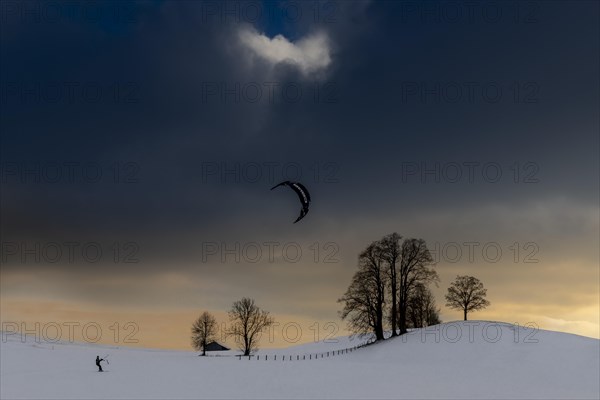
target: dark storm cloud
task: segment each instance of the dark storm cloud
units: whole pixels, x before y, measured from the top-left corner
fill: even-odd
[[[478,5],[470,20],[462,3],[463,17],[453,21],[443,16],[443,3],[432,3],[428,12],[420,2],[338,2],[334,11],[324,9],[317,19],[310,2],[301,3],[303,18],[283,18],[276,11],[267,18],[227,18],[213,14],[215,2],[130,2],[120,19],[67,18],[58,23],[23,20],[20,14],[5,13],[2,28],[2,241],[98,241],[107,249],[115,242],[140,244],[139,264],[103,263],[103,272],[160,274],[164,269],[229,281],[232,289],[255,285],[263,289],[285,280],[269,270],[269,263],[226,268],[219,263],[200,263],[203,242],[225,243],[277,241],[303,244],[335,242],[340,246],[340,263],[319,276],[322,265],[306,261],[307,274],[294,280],[308,285],[318,275],[322,284],[340,285],[340,274],[349,275],[360,247],[393,230],[431,240],[450,240],[461,235],[459,224],[476,226],[477,236],[510,243],[512,222],[542,206],[551,209],[539,219],[561,218],[580,236],[591,232],[578,222],[597,213],[598,193],[598,5],[594,3],[534,2],[534,9],[521,9],[517,17],[507,4],[499,21]],[[271,37],[280,32],[293,43],[315,32],[325,32],[331,44],[331,63],[320,74],[306,75],[293,63],[274,64],[253,55],[239,41],[239,29],[252,28]],[[294,177],[298,170],[314,198],[310,215],[294,227],[288,222],[297,212],[297,200],[274,195],[268,189],[278,181]],[[500,203],[519,212],[502,211],[489,223],[481,222],[483,212]],[[12,261],[2,266],[4,270],[45,268]],[[55,102],[36,95],[57,88],[62,96]],[[273,289],[279,296],[294,290],[288,282]],[[76,267],[95,277],[95,264],[85,263]],[[57,183],[46,175],[55,172],[57,163],[61,171]],[[102,298],[95,290],[87,295]]]

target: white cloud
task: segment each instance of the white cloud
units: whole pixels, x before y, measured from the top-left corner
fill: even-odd
[[[322,32],[312,34],[293,43],[281,35],[277,35],[272,39],[252,29],[244,28],[239,33],[239,37],[242,44],[256,55],[274,65],[281,63],[288,63],[296,66],[306,75],[322,71],[326,69],[331,62],[330,48],[330,44],[328,36]]]

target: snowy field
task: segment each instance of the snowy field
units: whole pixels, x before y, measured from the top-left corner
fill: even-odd
[[[342,337],[333,343],[314,343],[282,349],[259,351],[260,360],[234,357],[200,357],[194,352],[154,350],[69,343],[59,344],[21,342],[19,336],[3,337],[0,355],[0,398],[5,399],[67,398],[71,399],[268,398],[490,398],[496,399],[513,398],[555,399],[560,398],[600,398],[600,340],[558,332],[517,328],[508,324],[469,320],[470,326],[462,322],[449,323],[415,331],[402,337],[358,349],[350,353],[315,359],[314,353],[334,351],[359,344],[361,340]],[[104,364],[107,373],[98,373],[94,363],[95,356],[109,354],[110,365]],[[297,356],[308,359],[296,361]]]

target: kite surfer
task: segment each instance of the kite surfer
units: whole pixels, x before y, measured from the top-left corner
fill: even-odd
[[[96,359],[96,365],[97,365],[99,369],[98,372],[103,372],[103,370],[101,364],[102,361],[106,361],[103,359],[99,358],[99,356],[97,356]]]

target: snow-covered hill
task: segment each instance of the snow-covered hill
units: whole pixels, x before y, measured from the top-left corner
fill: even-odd
[[[4,399],[67,398],[78,399],[139,398],[466,398],[535,398],[544,399],[567,398],[600,398],[600,340],[558,332],[518,328],[510,324],[470,321],[443,324],[414,331],[404,336],[361,348],[350,353],[337,354],[337,350],[357,345],[362,340],[343,337],[334,342],[308,344],[258,353],[262,357],[240,360],[236,357],[199,357],[193,352],[152,350],[108,347],[84,344],[49,344],[23,343],[15,336],[2,339],[0,357],[0,397]],[[106,374],[96,372],[94,358],[110,353]],[[314,354],[331,351],[330,357],[314,359]]]

